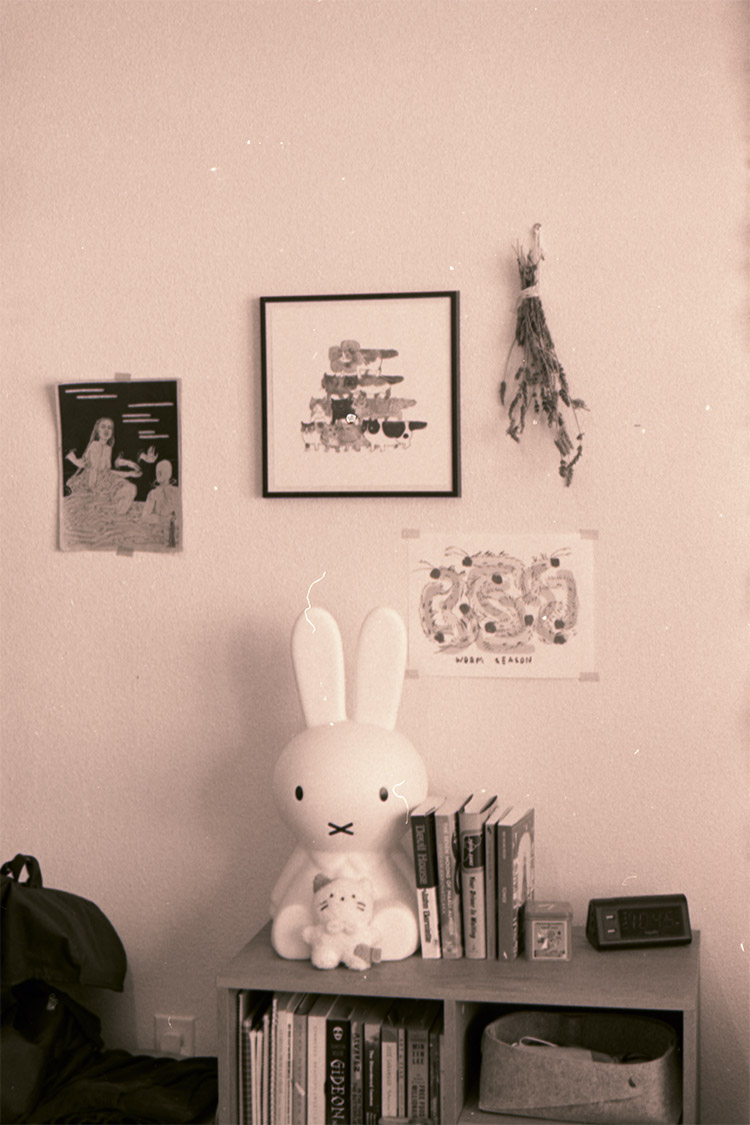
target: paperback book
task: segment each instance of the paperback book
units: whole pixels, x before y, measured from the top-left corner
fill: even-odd
[[[482,959],[486,957],[486,925],[484,825],[494,806],[497,798],[480,793],[470,797],[458,812],[459,845],[465,954],[467,958]]]
[[[412,841],[415,867],[416,891],[422,957],[429,959],[441,958],[440,919],[436,843],[435,814],[443,799],[438,797],[429,797],[413,809],[411,816]]]

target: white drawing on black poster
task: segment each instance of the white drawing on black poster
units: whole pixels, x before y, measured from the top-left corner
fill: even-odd
[[[558,536],[549,548],[536,537],[466,536],[466,545],[445,547],[444,537],[428,536],[413,540],[410,556],[410,632],[412,665],[427,674],[446,675],[468,674],[483,675],[575,676],[590,672],[593,653],[592,540],[578,536]]]
[[[393,393],[404,380],[404,376],[383,371],[383,362],[398,357],[398,349],[362,348],[358,340],[348,339],[328,348],[330,371],[323,374],[319,387],[309,401],[309,417],[300,422],[304,451],[345,452],[380,451],[409,448],[415,432],[426,428],[427,421],[405,418],[405,414],[418,404],[416,399]]]
[[[140,550],[172,553],[182,548],[182,519],[180,477],[178,380],[118,381],[113,382],[58,384],[58,411],[61,485],[60,508],[60,545],[62,550]]]

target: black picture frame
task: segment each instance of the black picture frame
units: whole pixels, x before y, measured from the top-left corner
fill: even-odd
[[[460,497],[459,332],[459,291],[438,291],[260,297],[263,493],[265,498],[326,497]]]

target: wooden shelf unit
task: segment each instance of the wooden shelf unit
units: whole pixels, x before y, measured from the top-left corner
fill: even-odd
[[[510,963],[482,960],[424,960],[418,954],[404,961],[381,963],[362,973],[341,967],[326,971],[317,970],[307,961],[283,960],[271,947],[269,922],[240,952],[217,978],[218,998],[219,1125],[238,1125],[237,994],[243,992],[301,991],[336,995],[428,999],[442,1001],[444,1011],[445,1089],[446,1125],[451,1123],[521,1121],[529,1125],[531,1118],[512,1118],[478,1111],[476,1095],[480,1062],[479,1044],[483,1027],[509,1007],[550,1007],[635,1011],[668,1020],[676,1028],[682,1052],[683,1125],[695,1125],[698,1116],[699,984],[700,935],[696,931],[689,946],[598,952],[589,945],[583,929],[574,927],[572,961],[557,963],[532,963],[522,958]]]

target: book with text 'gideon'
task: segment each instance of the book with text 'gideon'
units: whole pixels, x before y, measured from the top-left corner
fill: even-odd
[[[410,816],[415,870],[417,904],[422,958],[430,959],[441,958],[441,948],[435,821],[435,813],[444,798],[429,797],[413,809]]]
[[[496,796],[488,796],[486,792],[479,792],[467,800],[458,813],[460,866],[461,870],[462,907],[465,954],[467,958],[482,959],[486,957],[486,929],[484,825],[496,802]]]
[[[350,1018],[355,1005],[351,998],[340,997],[328,1014],[326,1029],[325,1125],[351,1125],[351,1027]]]
[[[464,955],[460,865],[459,856],[458,812],[467,800],[466,796],[458,797],[451,795],[442,800],[435,812],[435,826],[441,950],[443,959],[459,959]]]
[[[497,870],[497,924],[498,960],[515,960],[523,949],[523,911],[525,903],[534,897],[534,808],[515,805],[496,825]]]

